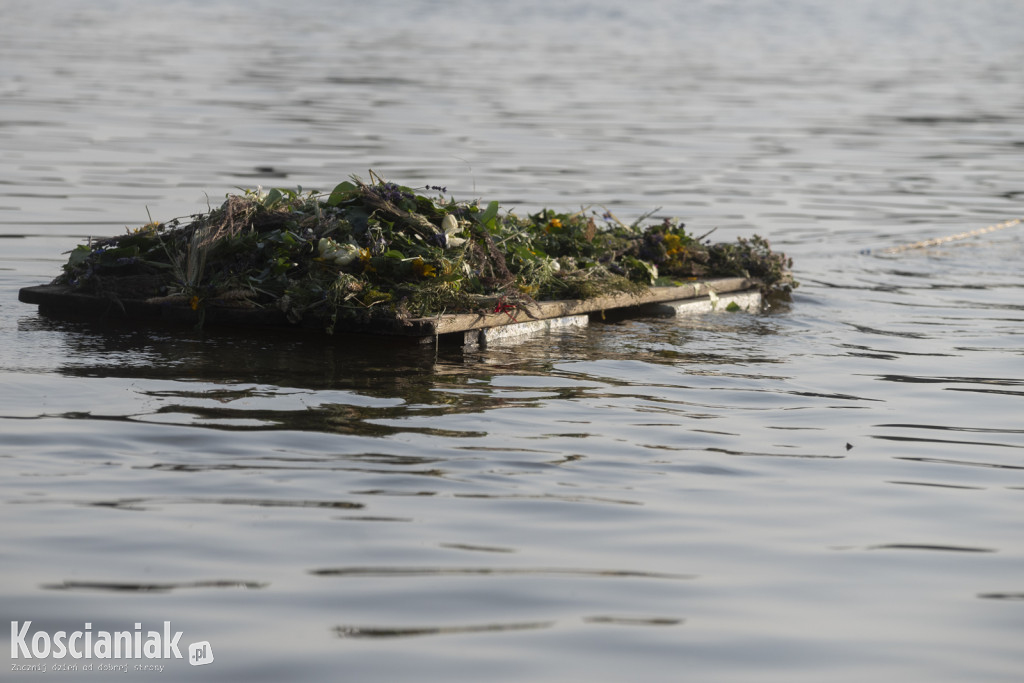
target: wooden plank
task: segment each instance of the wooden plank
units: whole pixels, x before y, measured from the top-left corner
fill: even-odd
[[[495,327],[530,320],[538,320],[592,313],[672,301],[691,299],[707,295],[709,291],[720,293],[746,290],[754,287],[754,283],[747,278],[735,277],[700,281],[672,287],[653,287],[639,294],[620,294],[581,300],[562,300],[537,302],[506,313],[468,314],[453,314],[430,318],[415,319],[409,322],[431,331],[426,333],[432,335]]]

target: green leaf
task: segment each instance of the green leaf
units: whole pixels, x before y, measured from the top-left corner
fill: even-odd
[[[283,199],[284,195],[280,189],[274,188],[269,190],[261,203],[268,209],[271,209],[279,203]]]
[[[524,245],[517,245],[514,250],[515,254],[524,262],[528,262],[537,260],[539,256],[543,256],[543,253],[538,250],[539,253],[535,254],[530,248]]]
[[[87,245],[78,245],[70,254],[67,265],[73,268],[78,266],[85,262],[93,252]]]
[[[401,260],[405,258],[403,254],[398,251],[393,249],[389,249],[382,255],[388,258]]]
[[[358,187],[350,181],[344,181],[336,186],[332,191],[327,201],[328,206],[336,206],[342,202],[352,197],[358,191]]]
[[[741,310],[741,308],[734,300],[727,305],[725,310],[729,312],[736,312]]]
[[[478,221],[483,225],[487,225],[491,221],[497,216],[499,209],[499,205],[498,201],[491,201],[486,210],[478,217]]]

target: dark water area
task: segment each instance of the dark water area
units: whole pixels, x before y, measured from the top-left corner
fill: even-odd
[[[35,0],[0,5],[0,621],[30,622],[34,632],[158,630],[169,620],[186,646],[207,641],[216,659],[204,667],[169,659],[31,659],[11,656],[3,680],[30,680],[20,665],[77,666],[78,677],[110,676],[97,664],[126,665],[132,680],[759,681],[1020,681],[1024,666],[1024,224],[923,248],[890,248],[1024,218],[1024,10],[1019,2],[875,1],[521,2],[155,2]],[[149,222],[202,212],[239,186],[329,188],[368,169],[409,186],[443,185],[458,199],[484,198],[524,210],[602,205],[628,221],[654,210],[722,240],[758,233],[794,258],[799,290],[764,312],[610,321],[485,350],[402,345],[362,338],[149,328],[47,319],[16,299],[19,288],[50,281],[76,243]],[[136,664],[163,664],[163,673],[135,671]]]

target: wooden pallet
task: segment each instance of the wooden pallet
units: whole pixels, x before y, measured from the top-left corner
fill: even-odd
[[[335,331],[412,338],[423,341],[444,339],[461,341],[467,345],[485,345],[518,340],[526,336],[555,329],[585,325],[592,316],[603,316],[610,313],[621,317],[633,315],[685,315],[723,309],[733,302],[743,310],[754,311],[760,307],[761,297],[755,283],[746,278],[732,277],[704,280],[671,287],[652,287],[638,294],[618,294],[582,300],[541,301],[504,312],[472,314],[450,314],[406,320],[338,321]],[[62,285],[40,285],[19,290],[19,301],[38,305],[41,314],[56,317],[151,321],[195,325],[200,321],[199,314],[186,305],[157,303],[139,299],[121,299],[84,294]],[[324,328],[323,320],[310,320],[293,323],[280,310],[235,308],[208,302],[204,309],[203,324],[217,326]]]

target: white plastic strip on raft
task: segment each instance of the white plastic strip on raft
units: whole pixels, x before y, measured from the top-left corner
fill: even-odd
[[[735,304],[738,309],[734,307],[733,312],[744,312],[753,313],[759,311],[762,303],[762,296],[760,291],[751,291],[713,295],[706,298],[690,299],[647,305],[643,307],[643,312],[655,315],[674,315],[678,317],[686,317],[715,312],[727,311],[731,305]]]
[[[557,330],[586,327],[589,323],[589,315],[584,314],[540,320],[534,320],[479,330],[478,343],[484,347],[496,345],[520,343],[529,337]]]

